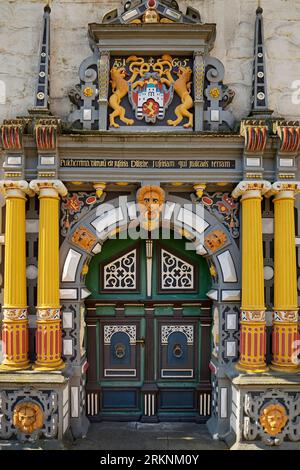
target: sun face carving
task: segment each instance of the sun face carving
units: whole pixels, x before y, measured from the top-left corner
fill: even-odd
[[[152,230],[159,225],[159,216],[162,209],[163,204],[165,200],[165,193],[163,189],[158,186],[144,186],[138,190],[137,195],[137,201],[140,212],[141,218],[141,223],[144,228],[148,230]]]
[[[31,402],[23,402],[15,406],[13,414],[13,423],[15,427],[24,433],[30,434],[37,430],[42,428],[43,424],[43,412],[41,408],[38,404]]]
[[[265,432],[271,436],[274,436],[280,433],[286,424],[288,419],[284,406],[278,403],[279,404],[271,404],[264,408],[261,414],[259,419],[260,423],[264,429]]]

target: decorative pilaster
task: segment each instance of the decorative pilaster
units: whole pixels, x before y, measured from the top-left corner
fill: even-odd
[[[247,181],[239,183],[231,195],[235,198],[242,196],[241,200],[242,208],[242,297],[240,331],[240,358],[237,368],[245,372],[259,373],[267,371],[266,362],[266,326],[265,315],[263,257],[261,202],[263,194],[270,190],[271,184],[266,181]]]
[[[40,370],[55,370],[63,368],[64,364],[61,358],[61,330],[60,307],[59,284],[59,212],[60,196],[66,196],[67,190],[61,181],[51,181],[35,180],[30,183],[30,187],[39,195],[40,203],[39,232],[38,263],[38,282],[36,347],[37,359],[35,365],[35,369]]]
[[[273,355],[271,368],[278,371],[293,372],[299,371],[299,361],[297,358],[297,342],[300,338],[298,328],[298,306],[297,283],[296,257],[295,234],[294,205],[295,194],[300,192],[300,182],[286,183],[277,182],[273,184],[272,193],[275,194],[274,200],[275,234],[275,241],[274,264],[275,268],[274,289],[274,315],[273,332],[272,351]]]
[[[195,96],[194,100],[195,112],[195,131],[203,131],[204,127],[204,90],[205,72],[205,68],[204,53],[201,51],[196,51],[194,55],[194,84]]]
[[[4,294],[3,317],[2,335],[4,360],[0,368],[6,370],[21,370],[29,368],[28,349],[28,330],[27,307],[26,276],[26,245],[25,206],[26,198],[25,194],[31,195],[27,181],[11,181],[7,180],[0,182],[0,188],[5,193],[6,201],[5,255],[4,278]]]
[[[109,83],[110,61],[110,55],[109,51],[102,50],[100,53],[100,57],[98,66],[99,80],[99,130],[107,130],[107,113],[108,101]]]

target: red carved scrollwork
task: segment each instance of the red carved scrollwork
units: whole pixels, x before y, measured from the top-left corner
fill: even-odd
[[[23,141],[24,123],[20,118],[15,120],[5,120],[1,129],[2,143],[4,150],[21,150],[23,145]]]
[[[59,125],[59,121],[55,119],[40,119],[37,123],[35,127],[36,145],[37,143],[38,150],[43,150],[41,151],[50,150],[55,151],[57,146],[57,137]]]
[[[267,141],[267,136],[268,128],[263,121],[251,120],[242,121],[240,134],[245,138],[245,150],[250,153],[263,153],[265,149]]]
[[[297,154],[300,149],[300,121],[282,121],[274,123],[274,133],[278,135],[280,139],[280,146],[279,151],[282,153],[286,153]]]

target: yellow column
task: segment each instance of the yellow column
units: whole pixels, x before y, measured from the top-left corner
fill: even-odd
[[[61,358],[61,330],[59,286],[59,214],[60,196],[66,195],[67,191],[64,185],[59,181],[45,181],[38,180],[30,182],[30,186],[39,196],[40,203],[39,220],[38,272],[37,318],[36,347],[37,358],[34,368],[37,370],[56,370],[64,368],[64,364]]]
[[[30,368],[28,356],[28,330],[27,307],[26,276],[26,226],[25,221],[26,217],[25,208],[26,198],[25,194],[31,194],[27,181],[10,181],[6,180],[0,182],[0,186],[5,195],[6,201],[5,251],[4,280],[4,294],[3,317],[2,334],[4,359],[0,367],[3,370],[21,370]]]
[[[274,264],[275,268],[274,287],[274,316],[272,346],[272,363],[271,368],[278,371],[293,372],[299,371],[299,362],[297,358],[297,342],[299,341],[298,322],[298,306],[297,283],[296,257],[295,234],[294,205],[295,193],[300,191],[300,183],[284,183],[278,182],[273,184],[274,204],[275,234],[275,241]]]
[[[241,196],[242,212],[242,296],[240,330],[240,358],[237,367],[240,370],[246,372],[260,373],[267,371],[266,360],[266,331],[265,312],[264,289],[264,273],[262,231],[262,224],[261,205],[262,195],[271,188],[271,184],[265,181],[254,182],[250,181],[245,181],[240,183],[232,193],[233,197],[237,198]]]

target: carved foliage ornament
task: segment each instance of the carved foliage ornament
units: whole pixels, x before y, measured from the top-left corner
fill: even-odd
[[[13,422],[14,426],[22,432],[28,434],[30,434],[39,429],[43,428],[43,421],[44,417],[43,412],[41,408],[37,403],[31,402],[22,402],[17,404],[13,412]]]
[[[193,115],[189,110],[194,107],[194,102],[191,96],[192,76],[192,68],[188,65],[188,60],[178,61],[176,67],[173,58],[169,55],[165,54],[160,58],[146,58],[134,56],[128,57],[124,62],[115,60],[110,72],[112,93],[109,99],[109,105],[113,110],[109,117],[111,127],[119,128],[120,126],[116,121],[117,117],[123,123],[131,126],[135,124],[135,120],[125,116],[126,112],[125,107],[121,105],[122,100],[128,95],[129,102],[134,110],[136,120],[144,120],[148,123],[156,123],[157,120],[163,120],[168,106],[172,103],[174,92],[175,91],[181,102],[174,110],[177,119],[168,119],[166,123],[170,126],[179,126],[186,117],[189,120],[183,124],[184,128],[193,128]],[[131,76],[127,80],[126,76]]]

